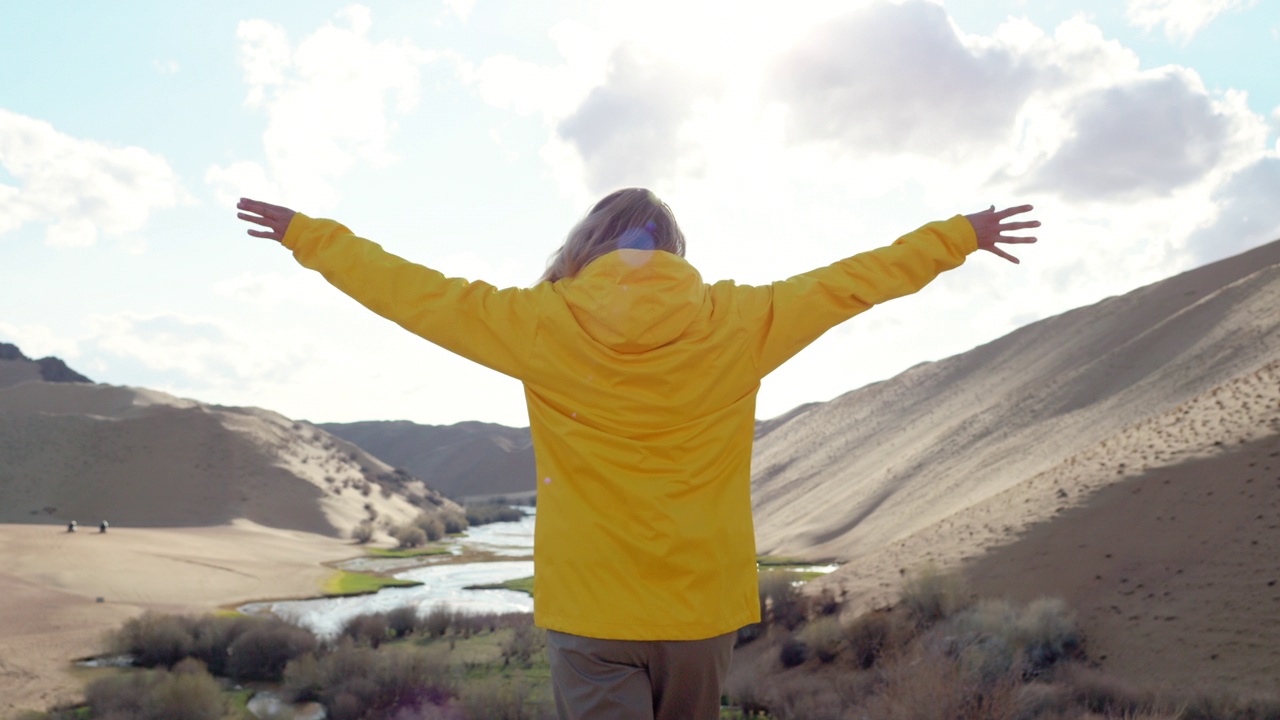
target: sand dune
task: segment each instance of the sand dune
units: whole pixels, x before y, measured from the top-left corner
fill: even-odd
[[[462,498],[492,495],[519,495],[535,491],[535,467],[529,428],[512,428],[489,423],[465,422],[447,426],[422,425],[406,421],[371,422],[321,423],[319,427],[356,444],[389,463],[403,467],[416,476],[428,479],[435,488],[452,498]]]
[[[160,527],[219,525],[241,517],[268,526],[343,537],[360,522],[371,517],[383,524],[407,521],[425,507],[434,508],[447,502],[437,493],[353,445],[311,426],[262,409],[211,406],[145,389],[100,385],[29,382],[0,389],[0,522],[96,522],[104,518],[119,526]]]
[[[964,570],[974,591],[1026,597],[1044,594],[1064,595],[1079,608],[1096,657],[1124,677],[1148,683],[1207,683],[1251,691],[1275,685],[1280,595],[1260,577],[1276,571],[1280,463],[1274,456],[1280,435],[1280,243],[1022,328],[990,344],[802,411],[764,431],[756,450],[755,500],[760,550],[849,561],[827,581],[845,587],[857,608],[890,602],[904,573],[928,563]]]

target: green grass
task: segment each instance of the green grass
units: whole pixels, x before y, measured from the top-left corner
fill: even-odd
[[[369,556],[382,558],[407,558],[447,554],[450,552],[447,548],[435,546],[433,547],[426,547],[399,549],[369,548],[366,551]]]
[[[323,592],[325,596],[337,596],[370,594],[387,587],[409,587],[421,585],[423,583],[362,573],[357,573],[339,570],[323,585]]]
[[[228,698],[228,704],[232,710],[227,716],[228,720],[233,718],[236,720],[254,720],[255,716],[249,711],[247,705],[249,701],[255,693],[254,689],[244,688],[245,689],[230,690],[225,693]]]
[[[512,590],[525,593],[532,596],[534,589],[534,576],[514,579],[499,583],[475,585],[465,587],[464,589],[503,589]]]
[[[757,566],[761,568],[772,567],[784,567],[807,566],[823,565],[830,564],[830,562],[809,560],[784,556],[757,556]]]

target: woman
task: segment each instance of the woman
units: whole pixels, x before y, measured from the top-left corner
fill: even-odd
[[[563,719],[626,718],[685,720],[718,717],[720,693],[737,628],[760,621],[749,485],[756,395],[762,378],[833,326],[883,301],[915,292],[978,248],[1017,262],[996,243],[1031,243],[1035,238],[1005,237],[1004,232],[1039,226],[1036,221],[1006,222],[1031,206],[985,211],[927,225],[883,247],[767,286],[706,283],[684,259],[685,240],[669,207],[646,189],[617,190],[597,203],[571,231],[538,285],[508,289],[452,278],[389,254],[335,222],[310,218],[281,207],[242,198],[238,218],[267,227],[248,234],[281,242],[299,261],[372,310],[446,349],[521,380],[524,384],[536,457],[539,517],[535,540],[535,622],[547,630],[557,709]]]

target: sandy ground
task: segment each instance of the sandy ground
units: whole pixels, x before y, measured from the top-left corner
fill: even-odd
[[[0,717],[9,717],[20,709],[40,709],[78,696],[81,682],[74,671],[72,661],[101,651],[103,634],[143,611],[200,612],[249,600],[314,595],[332,571],[321,564],[357,554],[348,542],[313,534],[269,528],[238,520],[230,525],[199,528],[144,528],[113,527],[104,535],[87,526],[70,535],[63,526],[0,524]]]
[[[1035,525],[1013,543],[992,551],[970,564],[965,572],[970,587],[980,595],[1006,597],[1024,602],[1044,595],[1064,598],[1075,611],[1086,636],[1087,652],[1107,671],[1137,684],[1164,689],[1229,689],[1246,694],[1280,693],[1280,434],[1223,449],[1219,455],[1146,471],[1093,494],[1084,505],[1066,510],[1055,519]]]

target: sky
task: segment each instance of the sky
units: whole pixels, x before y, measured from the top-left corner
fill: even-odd
[[[809,0],[793,3],[714,0],[277,2],[76,2],[0,3],[0,337],[33,357],[56,355],[97,382],[153,388],[210,403],[260,406],[314,422],[406,419],[435,425],[471,420],[527,425],[520,383],[450,355],[356,305],[271,242],[249,237],[234,212],[235,199],[246,195],[340,222],[398,254],[455,276],[506,286],[531,286],[567,232],[597,198],[621,186],[649,186],[672,207],[689,241],[688,257],[706,279],[766,284],[883,245],[927,222],[996,206],[1035,204],[1039,244],[1012,247],[1020,266],[981,252],[916,295],[882,305],[832,330],[762,382],[757,415],[771,417],[972,348],[1025,325],[1280,238],[1280,3],[1276,0]]]

